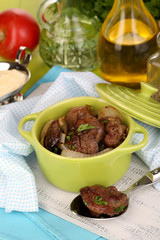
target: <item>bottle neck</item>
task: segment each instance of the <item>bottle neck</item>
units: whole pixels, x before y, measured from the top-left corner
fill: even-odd
[[[142,13],[144,9],[146,9],[145,5],[143,1],[144,0],[114,0],[114,3],[112,8],[114,12],[115,11],[118,9],[122,12],[123,15],[123,9],[125,12],[125,14],[131,14],[133,18],[133,13],[134,15],[137,11],[138,13],[142,11]]]
[[[124,5],[125,4],[133,6],[133,5],[137,5],[138,8],[138,5],[144,4],[143,0],[114,0],[113,6],[114,5]]]
[[[146,7],[143,1],[144,0],[114,0],[113,6],[110,12],[106,18],[109,24],[108,23],[108,27],[109,29],[109,25],[113,25],[118,21],[129,19],[131,20],[130,23],[132,26],[133,29],[134,25],[135,21],[139,22],[143,22],[142,23],[150,28],[153,34],[157,34],[158,28],[155,20]]]

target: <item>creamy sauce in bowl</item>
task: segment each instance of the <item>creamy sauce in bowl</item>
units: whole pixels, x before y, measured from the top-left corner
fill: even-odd
[[[2,97],[18,89],[26,83],[27,79],[27,75],[26,73],[15,69],[10,69],[12,70],[6,70],[0,71],[0,97]]]

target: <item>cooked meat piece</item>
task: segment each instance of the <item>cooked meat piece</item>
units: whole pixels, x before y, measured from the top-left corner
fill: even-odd
[[[115,127],[121,124],[122,123],[120,119],[118,118],[114,118],[108,117],[105,125],[105,131],[108,132],[114,131],[113,127]]]
[[[128,204],[128,200],[127,195],[117,190],[117,188],[113,186],[105,187],[104,187],[100,185],[94,185],[90,187],[88,187],[88,186],[81,189],[80,192],[82,199],[84,203],[88,208],[93,216],[98,217],[103,214],[106,214],[110,216],[119,215],[124,209]]]
[[[73,133],[70,137],[70,141],[67,142],[69,148],[78,152],[89,154],[93,154],[99,152],[99,148],[98,144],[102,139],[104,135],[104,126],[99,122],[97,118],[92,115],[91,115],[88,111],[86,115],[84,115],[79,113],[76,118],[73,119],[75,120],[74,125],[70,130],[69,128],[69,135],[72,131]],[[74,109],[74,113],[76,111],[75,107]],[[79,112],[79,108],[78,107],[77,112]]]
[[[104,144],[108,147],[114,148],[121,144],[126,137],[127,133],[127,127],[123,124],[122,124],[120,119],[118,118],[107,118],[107,123],[105,125],[105,132],[106,134],[104,138]]]
[[[70,141],[67,141],[66,145],[67,145],[70,150],[74,150],[74,151],[83,153],[88,154],[93,154],[99,152],[99,148],[97,143],[94,138],[90,135],[86,133],[86,134],[80,136],[76,135],[75,134],[70,137]]]
[[[58,142],[60,138],[60,132],[61,134],[60,128],[58,122],[58,120],[53,120],[55,121],[52,121],[51,125],[50,125],[44,138],[44,142],[43,144],[45,148],[52,152],[54,152],[55,148],[55,146]]]
[[[97,142],[95,136],[90,133],[93,130],[91,130],[87,133],[83,134],[80,136],[81,152],[83,153],[90,154],[94,154],[99,152],[99,147]]]
[[[102,140],[102,139],[104,135],[104,126],[100,123],[96,117],[90,115],[90,116],[83,117],[77,120],[77,122],[75,128],[76,132],[81,135],[85,135],[87,133],[88,135],[92,135],[92,137],[94,137],[97,143]],[[82,131],[77,130],[82,126],[83,127],[84,125],[84,130]],[[87,123],[89,128],[91,127],[91,129],[86,129],[85,131],[85,127]]]
[[[110,133],[111,134],[106,134],[104,138],[104,143],[107,147],[112,148],[113,148],[117,147],[120,143],[120,134],[119,136],[118,132],[113,132],[112,134]]]
[[[88,107],[74,107],[70,109],[66,115],[66,122],[68,126],[69,130],[70,129],[75,126],[76,123],[78,119],[82,118],[83,117],[87,117],[89,114],[89,116],[93,116],[93,111],[90,111]]]
[[[78,135],[74,134],[72,134],[69,138],[71,139],[66,141],[66,147],[67,145],[69,149],[74,150],[78,152],[80,152],[81,149],[80,144],[80,139]]]

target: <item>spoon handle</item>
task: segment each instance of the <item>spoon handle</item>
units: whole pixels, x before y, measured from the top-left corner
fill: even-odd
[[[160,167],[158,168],[157,168],[149,172],[148,172],[141,178],[127,189],[124,191],[123,192],[127,194],[131,191],[133,190],[140,189],[138,188],[143,187],[154,184],[159,181],[160,181]]]

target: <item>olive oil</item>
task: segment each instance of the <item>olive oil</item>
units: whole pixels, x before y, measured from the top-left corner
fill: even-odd
[[[150,28],[150,26],[137,19],[127,18],[118,21],[114,24],[108,27],[106,22],[103,24],[100,35],[98,45],[98,58],[99,66],[103,78],[108,81],[117,84],[122,85],[133,88],[139,88],[140,84],[138,84],[142,81],[147,82],[147,60],[151,54],[157,50],[156,38],[158,31],[156,24],[154,29]]]

